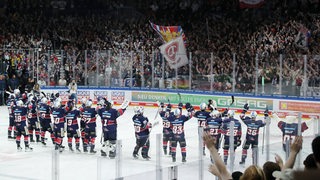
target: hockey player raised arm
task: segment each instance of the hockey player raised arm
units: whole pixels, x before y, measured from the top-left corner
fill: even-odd
[[[127,107],[128,107],[130,102],[127,100],[125,100],[121,105],[119,110],[118,108],[118,112],[120,113],[121,116],[125,111]]]
[[[249,110],[249,106],[248,103],[246,103],[243,108],[243,110],[241,114],[240,115],[240,119],[243,120],[245,119],[245,113]]]

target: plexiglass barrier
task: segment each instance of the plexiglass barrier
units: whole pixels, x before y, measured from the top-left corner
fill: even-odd
[[[179,67],[170,66],[170,62],[161,55],[159,51],[154,51],[150,53],[130,51],[131,52],[117,52],[106,50],[101,51],[95,50],[78,51],[72,50],[61,50],[57,51],[33,49],[2,49],[2,63],[0,67],[1,74],[10,74],[15,73],[18,77],[29,78],[33,78],[42,86],[65,86],[74,78],[79,86],[129,87],[146,88],[175,89],[203,90],[213,92],[222,92],[245,93],[256,95],[280,95],[308,97],[312,96],[319,97],[320,93],[319,64],[320,55],[302,55],[278,54],[278,56],[270,57],[263,54],[248,54],[244,57],[243,55],[236,52],[220,54],[210,53],[187,53],[188,62]],[[8,66],[10,70],[6,70]]]

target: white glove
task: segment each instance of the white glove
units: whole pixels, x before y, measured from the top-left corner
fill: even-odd
[[[126,109],[128,107],[129,103],[128,99],[127,101],[126,99],[121,105],[121,109]]]

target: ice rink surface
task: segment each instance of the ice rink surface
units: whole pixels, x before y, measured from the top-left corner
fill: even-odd
[[[149,156],[152,158],[148,161],[141,159],[133,159],[132,154],[135,144],[135,139],[132,118],[133,114],[133,107],[129,106],[124,114],[118,118],[118,140],[121,140],[122,146],[119,161],[115,159],[103,158],[100,155],[100,149],[101,125],[99,120],[97,120],[98,129],[97,133],[96,146],[97,154],[72,153],[68,150],[66,137],[63,141],[63,145],[66,146],[66,150],[58,154],[58,158],[53,161],[54,153],[54,148],[48,134],[46,135],[49,139],[46,147],[40,144],[32,143],[30,145],[34,148],[33,152],[17,152],[15,141],[7,140],[8,116],[8,111],[6,106],[0,106],[0,180],[26,179],[39,180],[46,180],[55,178],[64,180],[69,179],[83,180],[92,179],[114,179],[119,176],[125,179],[137,180],[146,179],[156,179],[156,153],[157,151],[156,136],[162,132],[161,118],[157,116],[156,121],[160,120],[160,125],[153,127],[150,138],[150,147]],[[162,154],[162,145],[160,159],[162,170],[162,179],[170,179],[169,170],[172,166],[178,166],[178,170],[177,175],[178,179],[189,180],[199,179],[199,161],[199,142],[197,124],[197,119],[192,117],[185,125],[185,130],[187,146],[187,163],[181,164],[181,152],[179,146],[177,149],[177,162],[173,163],[170,156]],[[270,160],[274,162],[274,156],[277,152],[285,161],[285,154],[282,150],[281,137],[281,132],[277,125],[277,121],[272,119],[270,127]],[[305,157],[312,152],[311,148],[311,144],[315,132],[314,123],[308,120],[309,129],[304,132],[303,149],[297,159],[296,168],[302,168]],[[245,165],[239,165],[242,149],[240,145],[236,151],[234,167],[234,171],[242,171],[252,163],[251,154],[251,149],[248,150],[248,157]],[[261,167],[266,160],[266,146],[262,147],[263,129],[261,127],[260,132],[258,163]],[[202,175],[203,179],[213,179],[214,177],[207,170],[210,163],[209,151],[207,149],[207,155],[203,157]],[[158,109],[150,107],[145,107],[144,115],[148,117],[150,122],[153,122]],[[246,139],[245,138],[246,127],[243,123],[242,129],[243,133],[242,140]],[[53,171],[53,166],[57,167],[57,171]],[[223,154],[222,149],[219,149],[220,154]],[[121,167],[118,172],[115,167]],[[264,118],[261,114],[258,119]],[[58,162],[55,166],[54,162]],[[238,115],[235,116],[238,120]],[[58,175],[53,173],[58,172]],[[22,148],[24,146],[22,141]],[[262,148],[264,153],[262,154]]]

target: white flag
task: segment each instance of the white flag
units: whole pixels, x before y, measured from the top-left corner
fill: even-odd
[[[160,51],[163,56],[164,56],[168,63],[171,68],[178,68],[187,64],[188,64],[188,60],[185,47],[183,40],[183,39],[181,36],[177,38],[172,40],[169,42],[160,46]]]

